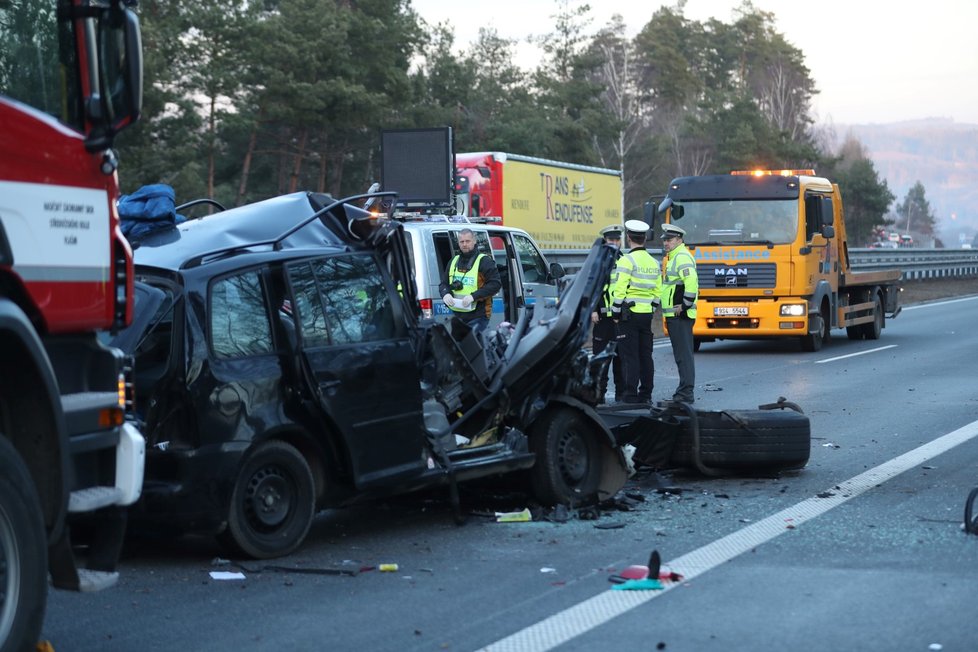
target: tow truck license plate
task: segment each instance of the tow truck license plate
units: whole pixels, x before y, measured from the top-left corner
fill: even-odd
[[[748,307],[714,307],[714,316],[748,316]]]

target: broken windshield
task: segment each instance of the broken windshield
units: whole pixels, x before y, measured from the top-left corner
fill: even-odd
[[[731,244],[735,243],[786,244],[795,240],[799,227],[798,199],[760,200],[739,199],[714,201],[674,201],[673,206],[673,216],[680,214],[680,218],[671,220],[686,231],[684,241],[688,244]]]

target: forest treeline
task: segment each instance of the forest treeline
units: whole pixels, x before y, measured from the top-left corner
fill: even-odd
[[[381,129],[452,126],[457,151],[501,151],[623,170],[626,218],[639,216],[647,198],[663,193],[672,177],[753,168],[811,168],[841,184],[850,239],[867,244],[878,225],[899,220],[900,210],[911,211],[917,230],[933,233],[934,219],[921,185],[889,214],[894,197],[861,144],[850,136],[834,149],[835,138],[816,129],[810,105],[817,90],[802,53],[775,29],[774,16],[745,1],[729,20],[694,21],[684,16],[684,1],[655,10],[631,39],[620,17],[595,28],[588,5],[556,0],[552,20],[535,39],[542,54],[534,70],[524,70],[515,62],[516,44],[483,27],[476,42],[459,51],[451,24],[427,25],[404,0],[140,0],[145,57],[144,113],[141,122],[118,138],[122,190],[129,193],[145,183],[174,185],[179,201],[208,196],[233,206],[296,190],[328,192],[337,196],[363,192],[378,179]]]

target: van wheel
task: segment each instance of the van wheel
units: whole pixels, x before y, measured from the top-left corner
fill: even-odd
[[[731,410],[720,412],[697,412],[700,446],[700,459],[705,466],[723,469],[761,471],[803,468],[809,459],[811,445],[809,417],[790,410]],[[674,466],[692,466],[692,434],[688,418],[681,417],[682,424],[669,461]]]
[[[31,476],[16,450],[6,437],[0,434],[0,646],[5,650],[33,649],[40,637],[47,596],[47,545],[41,507]]]
[[[290,554],[300,546],[310,528],[315,512],[315,496],[313,476],[305,459],[293,446],[281,441],[269,441],[258,445],[246,458],[236,480],[229,507],[227,528],[218,537],[220,543],[233,552],[259,559],[273,558]]]
[[[531,470],[531,482],[534,495],[543,505],[578,504],[595,498],[600,483],[602,455],[601,446],[591,425],[576,410],[559,408],[543,415],[534,425],[529,441],[531,449],[536,455],[536,461]]]
[[[698,352],[699,351],[701,346],[702,340],[698,338],[694,338],[693,343],[693,348],[694,352]]]

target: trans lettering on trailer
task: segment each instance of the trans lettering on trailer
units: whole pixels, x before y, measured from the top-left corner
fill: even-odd
[[[550,221],[567,222],[586,224],[593,224],[593,206],[589,202],[592,191],[587,188],[583,177],[576,183],[572,184],[568,176],[555,176],[541,171],[540,176],[541,189],[546,197],[546,219]],[[570,201],[560,201],[560,196],[567,197]]]

